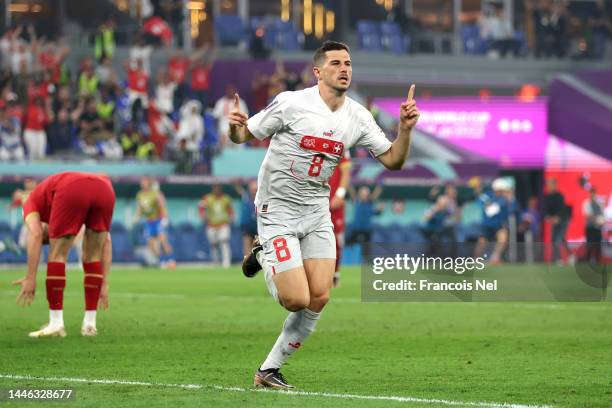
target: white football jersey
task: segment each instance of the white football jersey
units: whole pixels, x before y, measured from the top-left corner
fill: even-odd
[[[318,86],[302,90],[281,93],[264,109],[249,119],[247,125],[250,132],[258,139],[262,140],[268,137],[273,137],[259,172],[258,181],[258,190],[255,200],[258,211],[266,212],[279,205],[322,205],[328,208],[329,194],[328,181],[347,149],[357,145],[363,146],[370,150],[375,157],[385,153],[392,145],[366,108],[347,96],[342,106],[333,113],[320,96]]]

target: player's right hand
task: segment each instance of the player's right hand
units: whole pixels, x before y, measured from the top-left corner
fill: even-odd
[[[240,127],[245,126],[248,118],[248,115],[240,110],[240,97],[236,92],[234,95],[234,104],[233,108],[229,113],[227,117],[228,121],[229,121],[230,127]]]
[[[104,283],[101,288],[99,300],[98,309],[103,310],[107,310],[109,306],[109,291],[108,284]]]
[[[35,279],[25,277],[11,283],[14,285],[21,285],[21,290],[16,300],[17,304],[23,306],[27,306],[31,305],[34,299],[35,295],[36,283]]]

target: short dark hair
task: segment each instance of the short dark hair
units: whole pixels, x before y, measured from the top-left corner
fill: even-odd
[[[319,65],[325,57],[326,51],[344,50],[350,53],[350,49],[349,49],[348,45],[342,42],[330,41],[325,41],[316,51],[313,58],[314,65]]]

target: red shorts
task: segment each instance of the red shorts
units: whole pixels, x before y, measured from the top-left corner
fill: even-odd
[[[83,178],[61,187],[55,193],[49,219],[49,238],[55,238],[77,234],[83,224],[89,229],[99,232],[110,230],[115,201],[115,194],[110,181],[100,178]]]

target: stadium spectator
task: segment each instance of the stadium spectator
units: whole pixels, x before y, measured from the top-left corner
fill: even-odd
[[[441,245],[446,221],[450,216],[450,199],[445,193],[437,196],[434,203],[425,213],[425,225],[423,229],[423,232],[429,243],[427,251],[427,255],[439,255],[443,254]]]
[[[169,115],[174,112],[174,94],[177,84],[172,81],[167,71],[161,70],[157,76],[157,84],[155,92],[155,108],[159,111],[166,115]]]
[[[33,302],[36,285],[36,276],[43,245],[49,243],[46,286],[49,309],[49,323],[39,330],[29,333],[29,337],[65,337],[63,313],[63,301],[66,275],[65,271],[67,258],[75,236],[84,224],[87,228],[85,232],[83,258],[85,305],[85,313],[81,329],[82,336],[97,336],[96,313],[99,303],[102,308],[108,307],[108,290],[107,279],[111,261],[111,245],[109,232],[115,201],[115,194],[111,183],[106,177],[83,173],[60,173],[44,180],[29,195],[23,209],[24,221],[28,228],[28,270],[25,277],[14,282],[15,285],[21,285],[21,290],[16,302],[23,305],[29,305]]]
[[[131,66],[128,64],[123,65],[126,69],[128,77],[128,87],[127,91],[129,107],[131,111],[131,116],[134,121],[144,116],[143,111],[148,108],[148,88],[149,74],[143,69],[143,60],[137,60],[135,66]]]
[[[185,140],[186,149],[194,155],[199,152],[201,143],[204,137],[205,130],[201,110],[200,102],[192,100],[193,101],[188,101],[180,108],[180,120],[176,138],[177,136],[177,141]]]
[[[252,31],[250,37],[251,39],[249,45],[249,52],[252,58],[258,60],[263,60],[267,59],[271,55],[271,51],[266,45],[264,40],[266,27],[263,22],[256,27]]]
[[[75,130],[74,123],[68,110],[62,107],[54,116],[54,119],[48,127],[48,138],[50,154],[57,156],[66,156],[71,154],[74,149],[74,142],[73,138]]]
[[[97,61],[102,61],[105,57],[112,60],[115,52],[116,44],[115,45],[114,31],[116,26],[115,22],[111,17],[100,26],[95,38],[94,47],[94,54]]]
[[[587,23],[588,40],[589,57],[599,60],[603,59],[605,55],[606,41],[609,35],[612,34],[612,10],[608,9],[604,0],[597,0],[594,8],[588,18]],[[612,9],[612,4],[610,8]]]
[[[426,223],[425,229],[426,235],[430,241],[430,249],[438,251],[440,254],[442,240],[447,240],[450,244],[450,253],[453,257],[457,255],[457,227],[461,221],[463,203],[459,201],[457,187],[451,183],[447,183],[442,191],[438,186],[433,187],[429,194],[429,199],[434,203],[425,215]],[[444,197],[442,202],[438,203],[439,197]]]
[[[82,69],[78,81],[78,92],[80,97],[86,97],[90,96],[93,97],[97,96],[99,82],[98,78],[95,73],[93,63],[90,58],[85,58],[82,63]]]
[[[191,90],[192,88],[194,98],[200,102],[203,110],[208,109],[209,105],[210,76],[215,57],[213,50],[208,55],[197,58],[194,63],[191,72]]]
[[[199,207],[201,220],[206,226],[206,233],[211,252],[212,259],[214,264],[220,264],[225,268],[229,267],[231,262],[231,252],[230,243],[231,225],[234,215],[231,198],[223,192],[219,183],[212,186],[212,192],[204,196],[200,202]]]
[[[135,39],[134,43],[130,49],[129,54],[129,63],[131,67],[136,68],[139,60],[142,61],[142,66],[144,71],[149,75],[151,74],[150,59],[151,54],[153,50],[152,46],[145,43],[144,37],[142,34],[138,34]]]
[[[147,140],[132,122],[126,124],[119,138],[119,142],[123,152],[123,157],[132,157],[138,160],[148,160],[156,156],[156,150],[154,145],[151,141]]]
[[[148,248],[158,261],[161,267],[173,269],[177,266],[174,259],[172,246],[169,244],[166,232],[166,228],[168,225],[168,215],[164,197],[156,181],[150,177],[142,177],[140,184],[141,188],[136,197],[137,205],[136,220],[145,217],[145,229],[144,233]]]
[[[252,180],[247,183],[247,188],[245,189],[241,184],[236,184],[235,188],[241,199],[240,224],[243,237],[243,255],[245,256],[250,253],[255,238],[257,234],[257,225],[256,208],[254,202],[257,189],[257,180]]]
[[[586,262],[597,263],[601,262],[601,254],[602,228],[605,223],[604,206],[597,196],[595,187],[591,187],[589,194],[589,198],[584,201],[582,208],[583,214],[586,219],[585,233],[586,239]]]
[[[535,29],[535,54],[536,58],[543,56],[550,57],[554,55],[562,59],[566,53],[566,29],[567,25],[566,8],[565,3],[561,2],[556,2],[552,5],[550,1],[542,0],[531,10]]]
[[[251,93],[252,97],[251,102],[254,111],[259,111],[263,109],[267,106],[269,99],[269,95],[271,77],[260,71],[255,71],[253,79],[251,85]]]
[[[525,260],[528,262],[533,262],[535,258],[534,255],[534,242],[540,242],[541,222],[541,216],[538,207],[538,201],[537,197],[530,197],[528,200],[527,207],[520,215],[517,232],[517,241],[525,244],[524,245]]]
[[[23,125],[24,130],[23,135],[25,144],[28,151],[28,156],[30,160],[37,160],[42,159],[46,156],[47,138],[45,128],[49,121],[51,114],[45,107],[43,99],[39,96],[29,103],[24,116]]]
[[[20,124],[17,118],[11,117],[8,112],[6,103],[0,100],[0,161],[19,160],[24,160],[25,154],[20,135]]]
[[[189,85],[186,80],[188,71],[191,63],[191,58],[177,51],[170,55],[168,59],[168,65],[167,69],[171,81],[177,85],[174,94],[174,106],[181,106],[189,98]]]
[[[97,142],[102,139],[102,133],[104,130],[104,124],[98,112],[96,99],[91,98],[86,99],[82,99],[77,107],[76,112],[80,112],[78,119],[78,126],[79,144],[82,150],[86,155],[93,156],[98,156],[98,151]]]
[[[486,9],[479,22],[480,28],[480,34],[482,38],[491,40],[491,52],[488,54],[492,57],[500,56],[504,58],[508,52],[512,52],[515,57],[518,56],[519,46],[518,41],[514,39],[514,34],[511,22],[504,12],[503,5],[489,5],[489,9]]]
[[[236,87],[232,84],[227,84],[225,90],[225,95],[216,101],[213,111],[213,115],[217,120],[217,127],[220,140],[220,147],[222,148],[228,145],[228,136],[229,122],[227,118],[228,115],[233,108],[234,100],[234,95],[236,92]],[[248,109],[244,101],[240,100],[241,110],[242,111],[248,114]],[[233,147],[240,146],[229,142],[229,146]]]
[[[360,244],[365,255],[369,253],[369,246],[373,229],[372,220],[374,216],[382,214],[384,207],[383,203],[377,205],[377,201],[382,193],[382,185],[377,185],[372,192],[369,187],[365,186],[360,187],[357,194],[352,186],[348,190],[353,201],[354,211],[353,220],[351,226],[351,233],[348,242]]]
[[[95,70],[95,74],[99,81],[100,85],[104,86],[110,89],[118,88],[119,84],[118,76],[113,67],[111,59],[107,57],[103,57],[98,65]]]
[[[482,216],[481,232],[477,243],[475,256],[480,257],[484,255],[488,242],[495,242],[494,249],[488,261],[492,264],[496,264],[502,262],[502,256],[508,242],[508,216],[509,210],[506,196],[506,192],[511,188],[506,180],[499,178],[492,183],[492,192],[485,192],[479,196],[478,200],[481,206]]]
[[[572,211],[570,206],[566,204],[565,198],[561,192],[557,189],[557,179],[549,179],[547,182],[547,193],[544,200],[544,212],[546,219],[551,225],[553,252],[553,262],[562,263],[561,256],[562,247],[568,255],[568,260],[570,264],[574,264],[574,256],[568,245],[565,237],[571,216]]]

